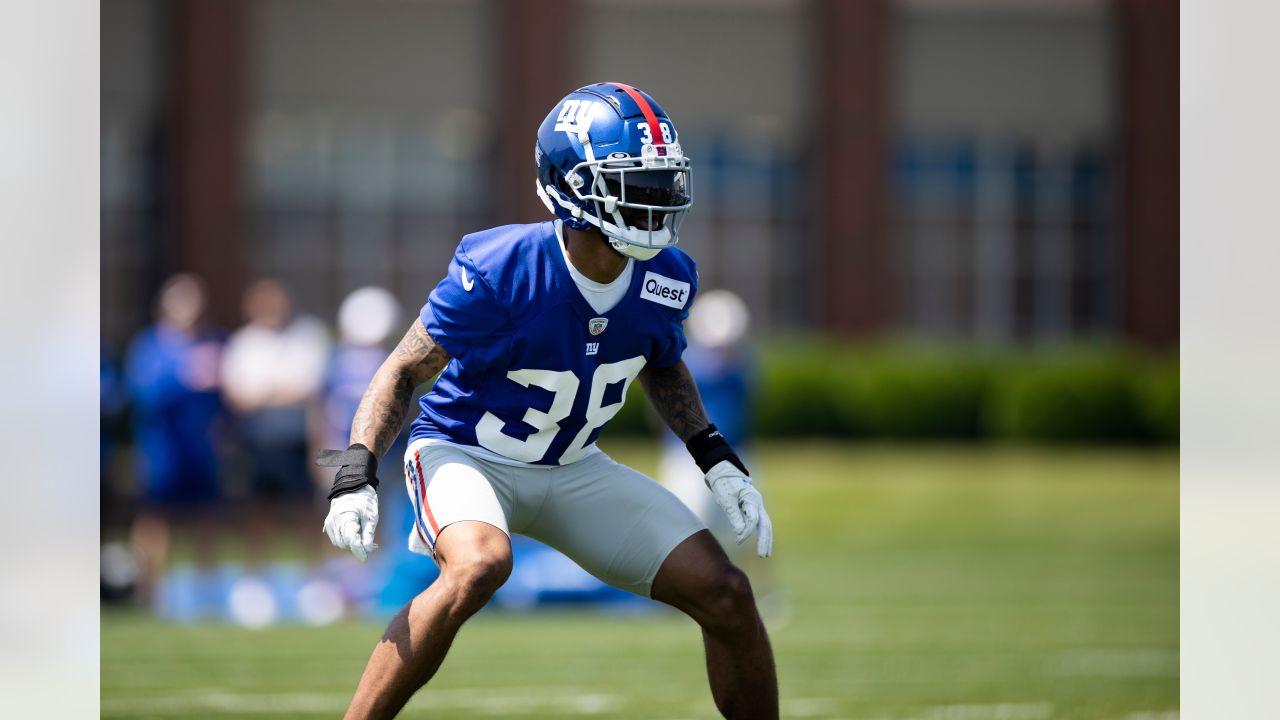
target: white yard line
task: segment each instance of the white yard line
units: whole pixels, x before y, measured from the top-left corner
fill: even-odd
[[[209,689],[182,695],[103,699],[100,713],[105,717],[126,715],[153,714],[200,716],[212,711],[231,714],[341,713],[347,706],[351,694],[317,693],[239,693],[218,689]],[[445,709],[478,711],[506,715],[552,712],[567,715],[592,715],[616,710],[622,702],[615,696],[569,688],[514,688],[444,689],[422,693],[410,703],[409,709]]]
[[[911,716],[911,720],[1046,720],[1053,716],[1053,704],[1046,702],[1029,703],[963,704],[934,706],[927,708],[920,714]]]

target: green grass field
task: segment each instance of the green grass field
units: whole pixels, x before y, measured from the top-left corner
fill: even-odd
[[[1175,450],[882,446],[789,443],[761,447],[757,460],[777,538],[768,577],[752,566],[758,594],[776,588],[767,613],[778,664],[784,717],[946,720],[1038,720],[1044,718],[1169,720],[1178,716],[1178,474]],[[718,718],[706,687],[699,636],[693,624],[675,613],[625,618],[576,613],[514,615],[485,611],[464,628],[438,677],[410,703],[402,717],[499,718]],[[255,631],[216,626],[170,627],[132,613],[103,613],[102,626],[101,715],[113,718],[338,717],[382,626],[351,622],[324,628],[292,627]],[[650,446],[612,444],[614,457],[652,474],[657,456]]]

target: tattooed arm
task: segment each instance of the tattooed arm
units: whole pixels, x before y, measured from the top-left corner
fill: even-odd
[[[353,419],[350,444],[362,443],[378,458],[382,457],[394,442],[402,428],[416,388],[429,380],[449,362],[451,356],[432,339],[418,318],[392,353],[380,367],[366,390]]]
[[[641,371],[638,377],[653,406],[666,423],[683,442],[687,442],[710,424],[700,398],[694,379],[684,362],[680,361],[670,368],[656,368],[648,365]]]
[[[647,366],[641,371],[639,378],[655,408],[664,420],[686,445],[695,462],[705,475],[706,482],[716,503],[726,515],[738,541],[741,542],[753,532],[757,534],[757,554],[761,557],[770,556],[772,547],[772,523],[764,508],[762,496],[749,479],[747,469],[720,432],[709,423],[694,381],[686,365],[682,361],[669,368],[661,369]]]

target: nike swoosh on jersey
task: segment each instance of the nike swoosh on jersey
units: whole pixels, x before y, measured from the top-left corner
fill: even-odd
[[[465,291],[470,292],[474,286],[474,279],[469,278],[465,266],[461,266],[462,284]]]

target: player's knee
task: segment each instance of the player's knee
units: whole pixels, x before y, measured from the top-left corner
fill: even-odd
[[[703,603],[704,607],[705,625],[710,629],[733,631],[754,623],[755,615],[754,599],[749,580],[745,573],[733,565],[728,565],[717,574],[710,586]]]
[[[509,554],[477,555],[468,558],[451,561],[442,576],[451,588],[457,610],[470,614],[478,610],[484,605],[509,577],[512,570],[512,560]]]

